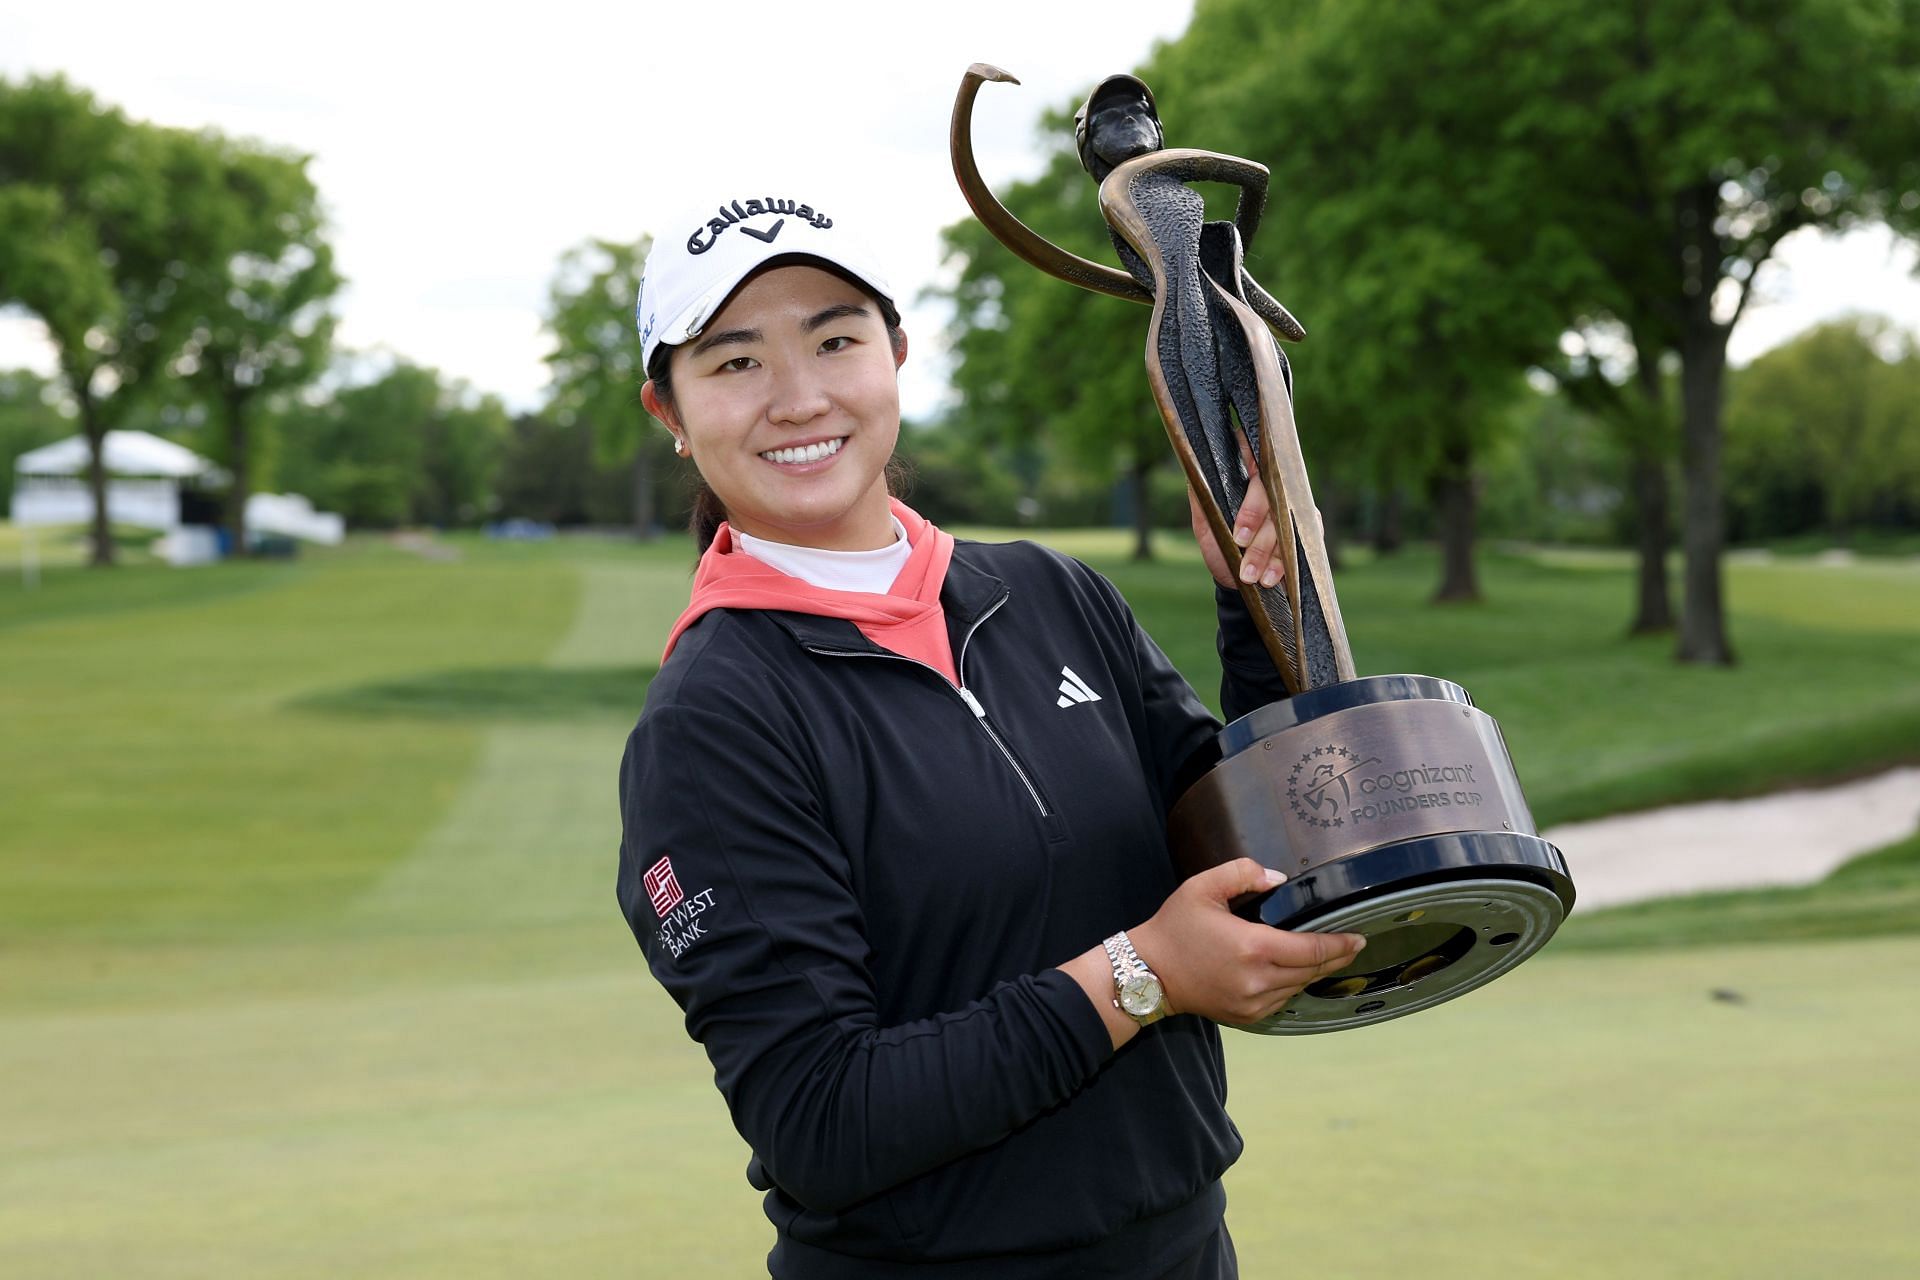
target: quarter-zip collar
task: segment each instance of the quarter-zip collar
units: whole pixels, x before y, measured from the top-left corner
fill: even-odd
[[[949,624],[949,641],[955,656],[955,676],[948,678],[953,689],[1019,779],[1045,824],[1049,841],[1061,839],[1064,831],[1033,777],[992,722],[983,704],[965,685],[965,661],[967,645],[975,629],[1011,597],[1011,590],[997,577],[969,568],[972,579],[961,586],[967,608],[956,610],[948,605],[943,588],[942,605]],[[809,652],[833,658],[866,657],[928,665],[882,647],[843,620],[790,613],[769,614]],[[838,622],[846,629],[838,632],[820,624]],[[946,674],[927,666],[936,675]]]
[[[897,500],[890,500],[894,517],[907,531],[913,550],[887,593],[835,590],[793,576],[734,547],[731,527],[723,523],[698,565],[691,600],[671,629],[662,662],[672,653],[683,633],[707,613],[717,609],[752,610],[842,619],[854,626],[862,637],[880,648],[925,664],[957,684],[959,678],[941,597],[955,540]]]

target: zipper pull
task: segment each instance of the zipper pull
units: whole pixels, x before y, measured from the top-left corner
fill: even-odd
[[[987,714],[984,708],[970,691],[963,686],[956,686],[959,694],[976,717],[985,722]]]

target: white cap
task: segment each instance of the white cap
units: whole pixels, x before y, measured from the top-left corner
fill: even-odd
[[[892,304],[891,290],[866,257],[859,229],[841,224],[839,205],[818,206],[796,197],[764,193],[734,195],[694,210],[671,222],[654,244],[644,266],[635,319],[643,348],[643,368],[650,365],[657,347],[678,345],[697,335],[748,275],[773,260],[798,255],[815,258],[856,278]]]

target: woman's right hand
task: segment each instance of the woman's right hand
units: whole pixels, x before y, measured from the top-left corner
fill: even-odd
[[[1174,891],[1151,919],[1128,932],[1140,957],[1158,977],[1171,1012],[1197,1014],[1219,1022],[1245,1025],[1273,1015],[1304,987],[1347,966],[1366,943],[1358,934],[1287,932],[1234,915],[1228,904],[1235,898],[1272,889],[1285,878],[1245,857],[1193,876]]]

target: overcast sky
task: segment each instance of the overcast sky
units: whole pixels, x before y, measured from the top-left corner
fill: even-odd
[[[1101,76],[1138,65],[1157,40],[1178,35],[1192,9],[1184,0],[1102,0],[1099,4],[996,0],[937,5],[849,0],[830,5],[729,0],[669,4],[547,0],[494,15],[474,6],[344,1],[316,7],[261,3],[0,0],[0,75],[59,72],[141,119],[249,136],[310,154],[348,286],[340,300],[340,342],[361,349],[386,348],[502,395],[516,410],[537,406],[546,385],[542,315],[559,256],[588,237],[628,240],[653,232],[695,192],[747,173],[796,192],[823,186],[885,216],[875,255],[891,269],[915,345],[903,377],[903,407],[911,416],[932,412],[945,394],[944,309],[915,299],[940,274],[938,230],[966,214],[947,159],[946,122],[962,71],[976,59],[1002,65],[1025,83],[984,88],[975,120],[981,167],[996,188],[1039,169],[1039,113],[1080,97]],[[1850,309],[1878,310],[1920,330],[1914,253],[1871,231],[1840,240],[1804,234],[1786,244],[1732,341],[1737,363],[1824,317]],[[0,366],[51,367],[34,321],[0,316]],[[1311,300],[1286,298],[1311,323]]]

